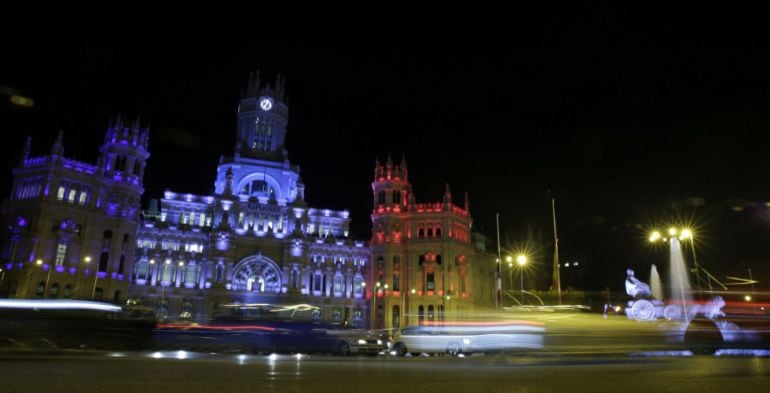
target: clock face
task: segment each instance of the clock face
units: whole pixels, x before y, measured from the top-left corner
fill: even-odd
[[[265,111],[268,111],[272,109],[273,105],[273,100],[270,98],[262,98],[259,104],[261,109]]]

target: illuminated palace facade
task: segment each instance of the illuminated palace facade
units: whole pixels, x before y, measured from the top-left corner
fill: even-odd
[[[485,251],[485,239],[479,234],[473,232],[467,192],[462,207],[454,204],[448,183],[442,200],[430,203],[417,203],[408,176],[408,169],[405,159],[395,166],[389,157],[384,166],[376,162],[372,184],[373,198],[371,253],[373,262],[372,277],[375,293],[371,310],[375,328],[396,328],[426,323],[440,323],[447,319],[463,318],[473,311],[492,308],[494,304],[494,257]]]
[[[220,158],[211,196],[166,190],[159,202],[152,199],[148,210],[140,212],[149,130],[136,122],[110,121],[96,165],[64,158],[61,133],[47,156],[31,157],[29,140],[14,174],[11,196],[3,204],[5,231],[0,295],[21,298],[75,298],[137,303],[154,308],[160,316],[202,321],[227,311],[229,304],[308,304],[316,307],[312,313],[316,319],[359,326],[391,328],[424,321],[440,321],[447,313],[468,311],[494,301],[493,276],[494,261],[472,237],[467,194],[464,207],[454,206],[448,185],[442,203],[416,204],[404,160],[398,166],[389,161],[375,167],[372,241],[352,240],[349,235],[350,212],[311,207],[306,202],[299,167],[291,163],[284,147],[289,113],[282,80],[262,85],[258,76],[252,77],[237,110],[236,144],[232,156]]]
[[[147,148],[149,131],[138,123],[126,124],[119,119],[109,125],[95,165],[78,161],[64,157],[63,134],[59,133],[48,155],[31,156],[31,139],[27,140],[18,167],[13,170],[14,180],[9,198],[3,202],[3,239],[0,281],[0,295],[19,298],[64,298],[95,299],[118,302],[125,301],[128,292],[132,263],[136,249],[135,241],[140,212],[140,199],[144,190],[142,185],[146,161],[149,156]]]
[[[370,262],[370,252],[367,243],[349,238],[350,212],[311,207],[304,201],[304,187],[298,166],[291,164],[284,149],[289,111],[285,102],[283,82],[280,78],[274,86],[262,86],[258,76],[251,80],[237,111],[236,145],[232,156],[222,158],[217,168],[213,195],[198,195],[169,191],[165,191],[158,210],[152,206],[138,227],[130,293],[133,298],[145,304],[155,304],[160,313],[175,317],[203,319],[223,313],[227,304],[308,304],[319,307],[313,312],[317,319],[364,326],[367,307],[365,292]]]

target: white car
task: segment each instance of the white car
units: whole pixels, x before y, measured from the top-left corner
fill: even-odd
[[[539,349],[543,347],[543,335],[545,328],[542,323],[524,321],[509,323],[449,323],[441,325],[422,326],[403,328],[395,339],[393,348],[398,356],[403,356],[408,352],[413,354],[426,353],[448,353],[454,356],[464,353],[500,351],[519,349]]]

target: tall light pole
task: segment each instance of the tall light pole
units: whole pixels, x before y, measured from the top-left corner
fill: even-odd
[[[48,288],[51,274],[52,266],[48,265],[48,270],[44,288],[43,297],[45,300],[45,297],[48,292]],[[43,262],[41,259],[37,259],[36,262],[37,265],[43,267]]]
[[[499,213],[496,214],[497,244],[497,254],[498,254],[495,278],[496,298],[496,310],[501,312],[502,306],[502,295],[501,272],[501,265],[502,261],[501,256],[500,240],[499,221]]]
[[[95,292],[97,283],[98,275],[98,265],[94,267],[94,281],[92,286],[91,297],[90,295],[91,300],[95,300]],[[90,263],[92,260],[90,256],[86,256],[84,259],[85,262],[87,267],[90,266]]]
[[[553,227],[554,231],[554,249],[553,266],[553,270],[552,287],[557,291],[559,302],[560,306],[562,302],[561,296],[560,275],[560,270],[558,252],[558,239],[556,222],[555,207],[555,198],[551,198],[552,206]]]
[[[524,301],[524,297],[523,276],[523,271],[524,267],[527,262],[527,258],[526,256],[522,254],[517,257],[517,264],[519,265],[520,269],[520,276],[521,302],[523,306]]]
[[[512,279],[513,262],[512,264],[513,258],[510,256],[506,256],[506,262],[508,263],[509,271],[509,285],[512,292],[514,289]]]

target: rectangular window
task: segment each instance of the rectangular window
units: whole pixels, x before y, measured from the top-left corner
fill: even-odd
[[[67,201],[70,203],[75,203],[78,188],[76,185],[72,185],[74,186],[69,190],[68,199]]]
[[[66,182],[61,182],[57,193],[57,200],[61,201],[64,200],[65,194],[68,187],[68,183]]]
[[[335,275],[334,279],[333,290],[336,293],[341,293],[342,291],[342,276],[340,275]]]
[[[88,189],[83,189],[80,194],[79,199],[79,204],[81,205],[85,205],[88,195]]]
[[[61,266],[63,265],[66,258],[67,249],[67,245],[65,244],[59,243],[57,247],[57,249],[55,263],[56,266]]]
[[[428,272],[426,276],[426,282],[427,280],[426,286],[426,290],[430,291],[434,291],[435,289],[435,277],[434,272]]]
[[[394,254],[393,259],[393,291],[400,291],[400,279],[399,275],[400,271],[400,256]]]
[[[313,290],[316,291],[320,291],[323,289],[321,288],[322,282],[322,276],[320,273],[316,273],[314,276],[313,285]]]

